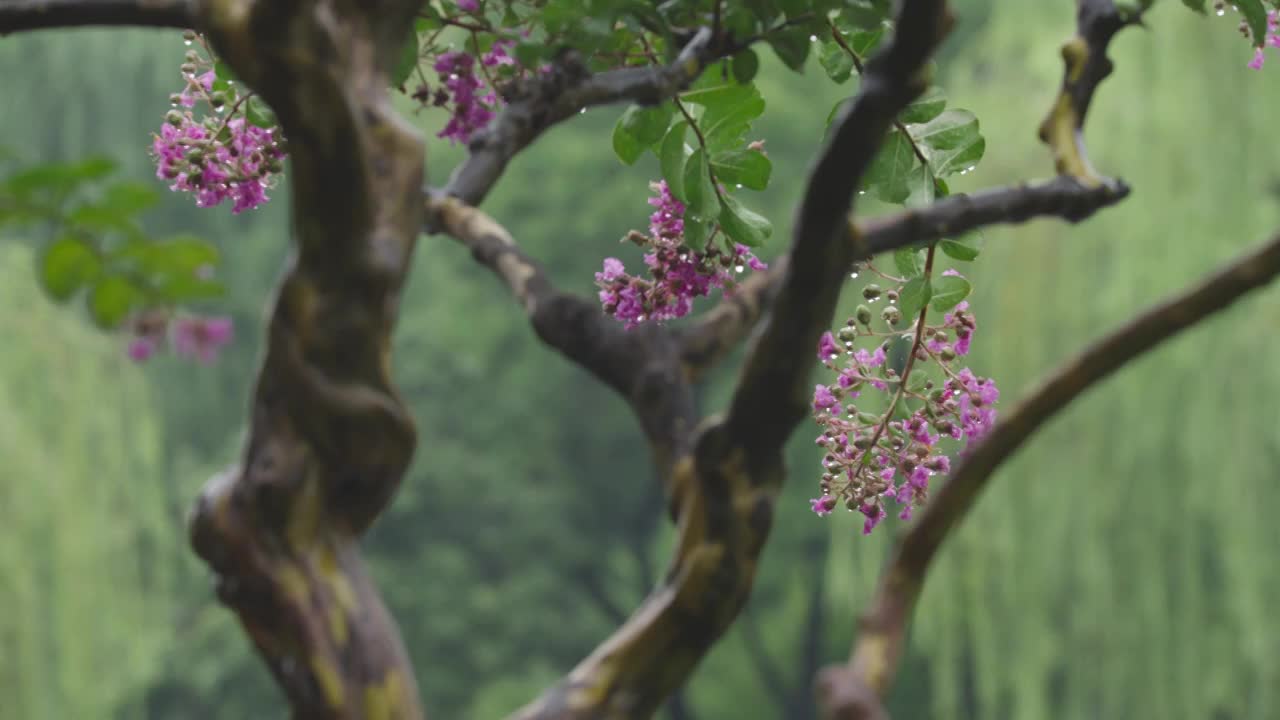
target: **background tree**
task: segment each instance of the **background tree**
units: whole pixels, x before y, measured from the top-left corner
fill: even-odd
[[[507,493],[512,492],[508,490],[510,489],[504,488],[504,493]],[[476,292],[476,295],[479,295],[479,292]],[[620,234],[622,233],[617,233]],[[260,276],[261,278],[261,273]],[[840,543],[843,544],[845,543]]]

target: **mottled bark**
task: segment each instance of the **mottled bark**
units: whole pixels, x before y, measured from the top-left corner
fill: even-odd
[[[285,268],[271,315],[266,350],[253,395],[249,437],[240,466],[207,485],[190,520],[193,545],[216,574],[219,597],[234,611],[301,718],[422,718],[413,672],[396,629],[366,573],[358,540],[391,500],[415,449],[414,425],[391,385],[389,352],[399,296],[422,220],[423,144],[392,108],[386,90],[390,56],[417,8],[416,0],[359,3],[340,0],[211,0],[200,7],[200,26],[238,75],[274,107],[289,142],[294,251]]]

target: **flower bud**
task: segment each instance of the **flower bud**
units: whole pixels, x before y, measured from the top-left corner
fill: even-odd
[[[187,42],[194,42],[197,38],[197,34],[192,30],[189,29],[184,31],[183,35],[183,39]]]
[[[887,300],[891,303],[896,303],[899,298],[899,294],[897,290],[890,290],[886,295]]]
[[[187,63],[191,63],[193,64],[198,62],[200,58],[197,52],[193,50],[187,50],[184,56],[184,61]]]
[[[857,413],[857,419],[861,422],[869,425],[874,424],[878,424],[881,419],[880,416],[872,413],[862,412]]]
[[[184,119],[182,114],[176,110],[170,110],[165,116],[165,121],[169,124],[176,127],[181,125]]]
[[[855,312],[855,316],[858,322],[865,326],[869,326],[872,318],[870,309],[864,305],[858,305]]]
[[[890,325],[895,326],[901,323],[902,317],[901,313],[897,307],[893,306],[888,306],[883,310],[882,315],[883,320]]]
[[[856,496],[850,496],[845,503],[846,508],[850,510],[857,510],[861,502],[860,497]]]
[[[214,92],[210,99],[211,104],[215,109],[225,106],[227,99],[227,94],[221,91]]]
[[[196,66],[192,63],[183,63],[180,67],[181,72],[185,75],[194,75],[196,71]]]
[[[876,284],[869,284],[862,290],[863,297],[868,300],[874,300],[880,297],[882,293],[882,290],[880,286]]]
[[[943,349],[939,354],[942,361],[946,362],[950,362],[956,358],[955,352],[948,346]]]
[[[867,450],[871,445],[871,438],[864,436],[860,436],[853,441],[854,447],[860,450]]]
[[[839,330],[836,337],[843,343],[851,343],[855,341],[857,337],[857,331],[855,327],[846,325]]]

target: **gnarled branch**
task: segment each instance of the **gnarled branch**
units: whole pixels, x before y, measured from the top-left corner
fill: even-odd
[[[690,451],[691,435],[697,417],[691,388],[679,372],[677,348],[671,335],[664,327],[648,325],[628,331],[620,323],[603,313],[598,303],[556,289],[542,265],[526,254],[502,226],[479,210],[456,199],[435,194],[429,202],[429,212],[437,217],[442,229],[470,249],[475,259],[499,277],[523,308],[540,339],[588,371],[627,399],[650,441],[660,473],[667,478],[673,458]]]
[[[0,4],[0,35],[33,30],[93,26],[128,26],[185,29],[197,26],[194,0],[3,0]]]
[[[840,698],[860,695],[854,690],[838,690],[842,685],[865,686],[883,699],[891,685],[904,650],[907,623],[924,583],[929,564],[946,537],[976,502],[978,495],[1001,464],[1014,454],[1039,428],[1081,395],[1117,370],[1181,332],[1223,310],[1248,293],[1271,282],[1280,272],[1280,233],[1262,247],[1234,261],[1195,286],[1151,308],[1097,342],[1052,373],[991,431],[955,468],[895,550],[867,613],[863,616],[850,667],[830,669],[824,677],[830,717],[864,717],[845,713]]]
[[[423,145],[420,137],[397,115],[385,90],[392,58],[385,39],[402,32],[418,6],[417,0],[353,3],[331,0],[207,0],[200,20],[222,59],[275,109],[290,144],[295,251],[280,283],[269,326],[267,347],[254,392],[249,435],[241,465],[206,486],[190,519],[192,545],[217,575],[219,596],[235,613],[291,702],[295,717],[320,720],[417,719],[423,717],[414,676],[397,630],[369,578],[359,552],[359,538],[390,501],[414,452],[414,424],[391,385],[389,352],[399,295],[422,222]]]

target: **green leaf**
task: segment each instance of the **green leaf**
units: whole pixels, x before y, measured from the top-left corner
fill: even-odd
[[[703,150],[698,147],[691,155],[685,165],[683,173],[683,186],[686,196],[685,201],[687,211],[694,215],[705,218],[714,217],[716,213],[715,206],[717,195],[716,190],[711,180],[707,158]]]
[[[72,225],[92,231],[119,231],[129,235],[140,235],[141,231],[133,220],[133,213],[127,212],[107,204],[87,203],[73,208],[66,216],[64,220]]]
[[[400,87],[408,80],[418,63],[420,51],[417,32],[411,28],[401,46],[389,78],[392,87]]]
[[[906,124],[928,123],[942,113],[945,108],[947,99],[945,93],[940,87],[931,86],[924,94],[906,107],[899,116],[900,121]]]
[[[612,147],[619,160],[628,166],[634,164],[643,153],[645,147],[626,128],[627,115],[633,108],[629,108],[627,112],[623,114],[615,125],[612,137]]]
[[[236,81],[237,79],[231,67],[224,61],[219,60],[214,63],[215,78],[229,84]]]
[[[985,140],[980,133],[977,117],[967,110],[952,109],[945,111],[926,124],[908,125],[907,129],[927,159],[934,175],[941,177],[960,172],[966,172],[980,161],[985,151]]]
[[[5,181],[2,186],[18,196],[28,196],[37,192],[69,193],[83,183],[104,177],[116,170],[116,163],[108,157],[96,156],[79,162],[39,165],[14,174]]]
[[[810,33],[804,28],[794,28],[785,31],[770,33],[766,38],[768,43],[778,57],[787,67],[796,72],[801,72],[807,59],[812,43],[810,39]]]
[[[765,101],[755,86],[721,82],[717,84],[698,87],[682,95],[681,100],[702,106],[704,110],[697,124],[702,130],[702,135],[709,149],[713,152],[721,150],[738,148],[742,145],[753,120],[761,116],[765,109]]]
[[[668,128],[674,109],[668,102],[654,107],[642,107],[634,105],[627,109],[618,120],[613,133],[613,147],[620,160],[629,165],[633,164],[646,149],[661,141]]]
[[[737,82],[745,85],[751,82],[757,74],[759,65],[759,59],[754,50],[747,48],[733,56],[731,68],[733,76]]]
[[[933,291],[931,301],[931,306],[935,311],[946,312],[968,297],[972,290],[972,286],[967,279],[954,275],[942,275],[933,284]]]
[[[245,105],[246,118],[251,125],[262,128],[273,128],[277,123],[274,113],[265,102],[255,95],[249,97]]]
[[[875,193],[882,201],[898,204],[902,204],[910,194],[907,183],[909,174],[917,161],[909,140],[897,129],[890,132],[865,175],[863,181],[864,188]]]
[[[684,139],[688,126],[686,122],[681,121],[674,124],[668,131],[662,141],[659,151],[660,170],[672,195],[683,201],[685,197],[683,177],[686,156]]]
[[[61,301],[67,300],[83,287],[94,280],[101,271],[101,262],[95,250],[79,237],[70,234],[62,236],[47,246],[40,258],[40,280],[46,292],[55,299]]]
[[[102,199],[102,203],[125,213],[136,214],[153,206],[159,201],[160,195],[150,184],[138,181],[120,181],[109,186],[105,189]]]
[[[977,245],[976,241],[969,238],[962,238],[953,240],[943,240],[939,245],[941,249],[947,256],[959,261],[967,262],[972,261],[978,257],[980,253],[980,249]]]
[[[217,280],[201,278],[193,274],[188,276],[178,275],[166,276],[156,283],[155,291],[158,296],[165,300],[172,302],[187,302],[217,299],[225,296],[226,292],[224,285]]]
[[[94,285],[88,299],[90,315],[95,323],[106,330],[117,327],[143,298],[141,291],[123,277],[114,275],[104,278]]]
[[[853,59],[845,49],[838,43],[834,41],[829,41],[823,44],[819,61],[830,79],[837,83],[842,83],[850,79],[854,66]]]
[[[922,250],[914,247],[904,247],[895,251],[894,256],[895,267],[904,279],[916,278],[924,274],[925,262]]]
[[[938,194],[938,183],[933,174],[927,166],[921,164],[915,166],[907,175],[906,183],[909,194],[905,200],[904,205],[911,208],[925,207],[933,203]]]
[[[193,273],[203,267],[215,265],[219,259],[219,250],[214,244],[196,237],[181,236],[152,244],[153,268],[184,274]]]
[[[749,247],[759,247],[772,235],[772,225],[768,219],[744,206],[733,196],[726,194],[721,197],[721,208],[719,219],[722,230],[733,241]]]
[[[1232,0],[1232,4],[1242,13],[1250,29],[1255,47],[1263,47],[1267,37],[1267,12],[1261,0]]]
[[[684,221],[684,244],[694,251],[702,251],[706,246],[710,231],[710,222],[698,216],[686,214]]]
[[[904,285],[899,293],[899,307],[905,323],[913,323],[921,311],[929,302],[932,296],[932,288],[929,277],[920,276],[911,280]]]
[[[739,185],[755,190],[764,190],[767,186],[771,175],[772,163],[762,152],[755,150],[720,151],[712,156],[711,167],[717,179],[726,184]]]
[[[536,68],[549,56],[550,50],[545,44],[522,41],[515,46],[514,57],[520,65],[526,68]]]

